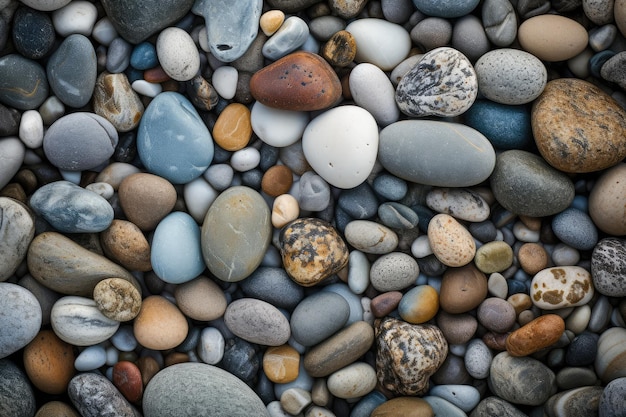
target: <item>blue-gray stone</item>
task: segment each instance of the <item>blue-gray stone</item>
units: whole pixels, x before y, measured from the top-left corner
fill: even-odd
[[[265,43],[262,49],[263,56],[271,60],[276,60],[294,51],[304,44],[309,35],[309,29],[307,23],[302,19],[296,16],[292,16],[287,18],[275,34],[272,35]]]
[[[404,120],[392,124],[384,128],[380,133],[378,158],[384,168],[391,173],[406,180],[426,185],[446,187],[467,187],[481,183],[489,177],[495,166],[495,152],[489,140],[478,131],[467,126],[457,123],[427,120]]]
[[[525,283],[521,281],[514,279],[507,279],[507,289],[508,287],[507,297],[511,297],[509,296],[520,293],[526,293],[527,289]]]
[[[491,396],[482,400],[472,412],[471,417],[527,417],[527,415],[508,402],[496,396]]]
[[[487,100],[477,100],[463,116],[466,124],[471,127],[482,133],[492,144],[497,150],[520,149],[526,149],[530,147],[533,142],[530,113],[528,107],[523,105],[518,106],[501,104]]]
[[[622,417],[626,416],[626,409],[624,406],[624,398],[626,398],[626,377],[621,377],[613,380],[606,385],[600,397],[598,411],[598,415],[601,417]]]
[[[486,243],[495,240],[497,236],[497,230],[493,222],[489,220],[486,220],[482,222],[474,222],[470,223],[468,229],[474,238],[484,243]]]
[[[82,417],[134,417],[137,415],[135,410],[112,383],[105,376],[95,373],[83,373],[77,375],[70,380],[67,391],[71,402]]]
[[[92,169],[106,163],[113,154],[118,142],[118,133],[110,122],[97,114],[85,112],[75,112],[60,118],[51,125],[44,135],[43,148],[45,155],[54,166],[60,169],[72,171],[80,171]]]
[[[330,187],[326,181],[323,178],[312,171],[307,171],[299,178],[299,205],[301,210],[310,211],[321,211],[325,209],[329,206],[331,199],[331,192]]]
[[[16,11],[13,17],[12,40],[16,50],[25,57],[31,59],[41,59],[49,53],[53,46],[56,38],[54,29],[50,15],[43,12],[26,7],[20,7]]]
[[[416,205],[410,207],[418,216],[418,227],[422,232],[427,233],[429,223],[432,218],[437,214],[425,205]]]
[[[606,62],[610,60],[614,56],[617,54],[611,50],[605,50],[597,53],[592,56],[589,61],[589,67],[591,72],[593,76],[600,79],[602,78],[601,73],[602,68]]]
[[[596,333],[584,332],[574,338],[567,347],[567,350],[565,356],[565,362],[568,366],[579,367],[588,366],[594,364],[598,348],[597,344],[599,337]]]
[[[336,293],[327,291],[322,291],[309,296],[300,302],[293,312],[290,319],[292,337],[299,343],[305,346],[312,346],[321,342],[331,336],[345,326],[350,314],[350,307],[347,301],[340,295]]]
[[[446,18],[451,18],[460,17],[469,14],[478,4],[480,0],[464,0],[460,1],[456,0],[413,0],[415,7],[421,12],[427,15]]]
[[[232,62],[244,54],[257,36],[260,18],[263,4],[263,0],[196,0],[193,5],[192,12],[205,18],[206,23],[208,42],[211,54],[223,62]]]
[[[378,391],[372,391],[364,397],[360,399],[358,403],[353,407],[349,417],[370,417],[373,410],[388,400],[383,394]]]
[[[28,378],[22,370],[9,359],[0,359],[0,416],[23,417],[33,417],[36,411],[36,401],[33,389],[30,384]]]
[[[158,59],[155,46],[149,42],[142,42],[134,47],[130,57],[130,65],[134,68],[138,70],[146,70],[154,67],[158,65]]]
[[[261,158],[260,160],[259,167],[264,171],[268,170],[272,166],[276,165],[279,157],[279,148],[273,146],[263,142],[260,149],[260,154]]]
[[[356,187],[342,191],[338,198],[337,202],[338,206],[354,219],[369,219],[376,215],[378,207],[378,201],[374,192],[370,185],[366,181]]]
[[[612,297],[622,297],[626,296],[626,280],[623,278],[626,274],[626,241],[616,237],[606,237],[598,242],[592,253],[591,260],[591,272],[595,289],[602,294]],[[594,306],[594,310],[597,310],[596,314],[592,314],[589,329],[593,331],[599,331],[610,313],[610,307],[606,306],[607,302],[604,296]],[[601,310],[602,314],[598,314]]]
[[[15,109],[7,107],[1,104],[0,105],[0,137],[7,136],[17,136],[19,131],[19,127],[21,119],[21,112]]]
[[[338,231],[342,233],[344,232],[347,225],[349,223],[353,220],[347,212],[340,207],[335,207],[334,216],[335,225]]]
[[[377,176],[372,183],[372,186],[377,195],[386,200],[397,201],[405,197],[408,191],[408,186],[405,180],[399,178],[392,175],[386,174],[382,174]]]
[[[508,46],[513,43],[517,35],[517,20],[514,8],[510,1],[506,0],[485,0],[482,6],[482,22],[488,39],[495,45],[499,47],[503,47]]]
[[[381,222],[386,226],[395,229],[411,229],[417,226],[419,221],[418,215],[411,208],[396,202],[382,203],[378,208],[378,216]]]
[[[133,46],[121,37],[117,37],[112,41],[107,50],[106,70],[111,73],[120,73],[126,70],[130,63],[131,54],[133,50]]]
[[[150,103],[146,109],[139,126],[137,141],[138,152],[142,163],[152,173],[163,177],[175,184],[185,184],[200,176],[209,166],[213,158],[214,146],[210,132],[189,100],[179,93],[173,92],[164,92],[156,96]]]
[[[0,358],[4,358],[22,349],[36,337],[40,329],[42,322],[42,310],[39,302],[33,293],[19,285],[7,282],[0,282],[0,297],[3,301],[0,306],[0,317],[2,317],[0,324]]]
[[[207,169],[203,175],[206,180],[214,189],[218,191],[222,191],[228,188],[231,184],[233,180],[234,174],[234,170],[230,165],[221,163],[219,164],[213,164]]]
[[[239,283],[240,287],[246,296],[259,299],[267,302],[279,308],[284,308],[292,311],[304,297],[304,288],[293,281],[282,267],[267,267],[263,266],[258,268],[247,278]]]
[[[226,340],[224,350],[224,355],[221,362],[223,369],[245,382],[249,382],[253,381],[257,374],[260,367],[259,360],[254,345],[242,339],[237,337]]]
[[[69,233],[83,233],[100,232],[108,228],[113,220],[114,214],[113,209],[109,202],[99,195],[67,181],[55,181],[40,188],[31,196],[30,205],[33,210],[59,231]]]
[[[564,243],[578,250],[592,250],[598,241],[598,232],[590,216],[585,212],[575,208],[570,207],[555,216],[552,221],[552,229],[555,235]]]
[[[186,15],[192,7],[194,0],[144,0],[138,1],[116,0],[103,0],[102,4],[108,17],[119,34],[131,43],[136,44],[141,42],[163,29],[174,24]]]
[[[25,58],[18,54],[8,54],[0,58],[0,102],[8,106],[21,110],[28,110],[35,109],[41,105],[48,97],[49,88],[45,70],[38,62]]]
[[[85,106],[91,98],[95,87],[97,75],[97,62],[95,50],[89,39],[82,34],[72,34],[66,38],[51,56],[47,64],[47,76],[53,93],[65,104],[71,107],[79,108]]]

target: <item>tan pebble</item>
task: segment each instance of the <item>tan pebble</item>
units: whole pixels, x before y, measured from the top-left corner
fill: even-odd
[[[626,207],[626,163],[620,163],[606,171],[596,180],[592,189],[589,195],[589,213],[595,225],[601,230],[606,233],[617,236],[622,236],[626,235],[626,216],[624,216],[624,207]]]
[[[377,386],[377,381],[376,370],[370,364],[363,362],[355,362],[331,374],[327,379],[327,385],[329,390],[335,397],[339,398],[350,399],[359,398],[371,392]]]
[[[584,268],[577,266],[564,266],[547,268],[541,271],[534,276],[531,282],[530,296],[534,305],[541,309],[548,310],[554,310],[569,307],[574,307],[586,304],[591,300],[595,292],[593,286],[591,274]]]
[[[150,246],[142,231],[133,223],[128,221],[115,219],[107,229],[99,234],[104,253],[110,258],[116,261],[129,270],[146,272],[152,269],[150,258]]]
[[[473,238],[467,229],[451,216],[447,214],[438,214],[431,219],[428,226],[428,236],[429,242],[434,254],[440,262],[447,266],[454,267],[460,267],[466,265],[473,260],[476,252],[476,246]]]
[[[131,283],[121,278],[109,278],[101,281],[94,287],[93,298],[97,307],[103,315],[110,319],[122,322],[132,320],[138,315],[141,308],[142,300],[140,291]]]
[[[114,191],[118,191],[119,186],[124,179],[129,176],[141,172],[137,167],[129,163],[117,162],[113,162],[105,167],[96,177],[94,181],[97,182],[104,182],[109,184],[113,187]]]
[[[487,295],[488,290],[487,281],[485,274],[478,270],[472,263],[461,268],[451,268],[445,271],[441,282],[440,295],[440,305],[442,309],[449,313],[454,314],[465,313],[475,308],[484,300]]]
[[[605,384],[617,378],[626,377],[626,329],[619,327],[613,327],[603,332],[598,340],[597,347],[597,353],[595,361],[595,367],[596,373],[601,380]]]
[[[396,309],[402,298],[403,294],[398,291],[390,291],[381,294],[373,298],[371,301],[370,307],[374,316],[378,318],[384,317]]]
[[[539,317],[511,333],[506,340],[506,350],[512,356],[527,356],[542,349],[550,346],[558,341],[565,329],[565,324],[562,318],[554,314],[548,314]]]
[[[132,88],[127,76],[123,73],[118,73],[112,74],[105,71],[98,76],[95,87],[93,91],[93,104],[94,112],[108,120],[115,127],[118,132],[127,132],[134,129],[138,126],[144,111],[144,107],[138,95]]]
[[[474,259],[475,264],[478,269],[487,274],[504,271],[512,265],[513,261],[513,251],[510,245],[503,241],[494,241],[486,243],[477,249]]]
[[[432,319],[437,313],[439,309],[439,299],[437,291],[431,285],[418,285],[407,292],[403,297],[398,307],[398,311],[403,320],[412,324],[418,324],[425,323]]]
[[[296,387],[292,387],[285,390],[282,394],[280,398],[280,404],[282,408],[287,414],[292,415],[301,415],[300,413],[309,405],[310,405],[312,401],[310,392],[306,391],[305,389]]]
[[[386,401],[372,411],[369,417],[394,417],[398,416],[407,417],[434,417],[435,415],[432,408],[428,402],[421,398],[413,397],[397,397]]]
[[[188,354],[183,352],[169,352],[164,358],[164,366],[166,367],[177,364],[189,362],[190,358]]]
[[[61,394],[66,392],[68,384],[71,379],[75,374],[74,363],[75,358],[72,345],[63,341],[51,330],[42,330],[37,335],[24,349],[23,356],[24,366],[26,373],[33,384],[36,388],[48,394]]]
[[[160,371],[160,367],[157,361],[153,357],[149,356],[141,357],[135,362],[141,372],[142,380],[144,387],[147,385],[154,375],[155,375]]]
[[[331,36],[331,37],[322,47],[320,52],[321,56],[325,59],[332,65],[338,67],[346,67],[355,60],[357,49],[356,41],[351,33],[344,30],[340,30]]]
[[[532,310],[523,310],[518,316],[517,320],[520,326],[523,326],[527,324],[536,318],[536,317]]]
[[[279,196],[274,199],[271,217],[272,225],[277,228],[281,228],[290,222],[298,218],[299,214],[299,205],[297,200],[291,194],[284,194]]]
[[[280,10],[269,10],[261,15],[259,23],[261,29],[266,36],[271,36],[280,28],[283,23],[285,19],[285,14]]]
[[[313,403],[319,406],[323,407],[328,405],[332,397],[328,389],[325,378],[315,378],[311,391],[311,395]]]
[[[227,306],[227,301],[223,291],[214,281],[204,276],[200,276],[192,280],[177,286],[174,294],[176,301],[178,307],[186,316],[195,320],[204,321],[209,321],[217,319],[223,315]]]
[[[59,401],[51,401],[46,403],[40,407],[34,417],[80,417],[80,415],[74,408],[67,404],[63,402]]]
[[[507,298],[507,302],[512,305],[515,310],[516,315],[518,315],[523,311],[531,308],[533,305],[532,301],[529,295],[525,293],[516,293]]]
[[[298,377],[300,360],[300,355],[295,349],[288,345],[281,345],[283,346],[268,347],[263,356],[262,364],[263,370],[268,379],[275,383],[286,383],[294,381]]]
[[[119,189],[119,196],[120,204],[128,220],[135,224],[143,231],[152,231],[164,217],[171,212],[175,205],[177,200],[177,194],[175,188],[170,182],[163,178],[149,173],[138,173],[126,177],[121,183]]]
[[[250,110],[244,105],[240,103],[232,103],[225,107],[219,115],[212,132],[213,138],[219,146],[228,151],[236,151],[242,149],[247,146],[252,135],[251,116]]]
[[[541,218],[534,217],[522,215],[518,215],[519,219],[528,229],[535,231],[540,231],[541,227]]]
[[[135,337],[140,344],[148,349],[159,350],[165,350],[174,348],[184,341],[188,332],[188,324],[186,319],[177,307],[165,298],[157,295],[153,295],[144,299],[139,313],[134,322],[133,327]]]
[[[293,183],[293,174],[290,168],[284,165],[276,165],[269,168],[263,175],[261,185],[262,191],[272,197],[276,197],[289,191]]]
[[[541,60],[554,62],[567,60],[574,57],[584,50],[588,43],[588,34],[584,27],[579,23],[572,19],[559,15],[545,14],[526,19],[518,28],[518,40],[523,49],[532,54]]]
[[[519,249],[518,256],[518,260],[521,268],[529,275],[534,275],[549,265],[549,257],[546,251],[542,245],[535,243],[524,243]]]

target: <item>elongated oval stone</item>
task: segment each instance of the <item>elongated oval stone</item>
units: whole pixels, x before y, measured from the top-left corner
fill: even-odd
[[[58,337],[68,343],[78,346],[91,346],[102,342],[110,338],[116,332],[120,325],[120,322],[110,319],[103,315],[97,307],[95,301],[89,298],[76,296],[66,296],[59,299],[53,306],[51,312],[51,324],[54,331]]]
[[[106,119],[120,132],[126,132],[135,129],[139,123],[144,111],[144,106],[141,101],[138,94],[133,90],[127,77],[124,73],[111,74],[103,71],[97,78],[93,95],[93,99],[94,112],[100,116]]]
[[[83,417],[91,417],[113,415],[120,417],[133,417],[137,415],[133,408],[113,384],[104,376],[91,372],[77,375],[71,380],[68,386],[68,395],[73,404]]]
[[[580,306],[588,303],[594,295],[594,289],[591,274],[584,268],[577,266],[564,266],[562,267],[553,267],[544,269],[535,275],[531,283],[531,291],[530,295],[533,302],[536,306],[544,310],[552,310],[556,309]]]
[[[32,340],[36,337],[42,323],[42,312],[40,304],[34,294],[25,288],[15,284],[2,282],[0,285],[0,296],[2,300],[0,304],[0,316],[2,319],[0,322],[0,359],[6,357],[23,348]]]
[[[236,282],[245,279],[259,266],[270,243],[272,228],[270,210],[262,196],[256,191],[248,187],[242,186],[236,186],[228,189],[218,196],[210,207],[203,222],[201,233],[202,252],[206,264],[211,272],[219,279],[228,282]]]
[[[31,213],[26,206],[16,200],[5,197],[0,197],[0,282],[5,280],[13,274],[26,256],[28,248],[34,236],[35,230],[34,220]]]
[[[448,122],[425,120],[407,120],[394,123],[383,129],[380,133],[378,158],[384,168],[393,174],[406,180],[422,184],[445,187],[465,187],[479,184],[490,176],[494,168],[496,158],[494,149],[488,139],[479,132],[462,124]]]
[[[0,58],[0,102],[8,106],[21,110],[27,110],[34,109],[40,106],[48,96],[49,87],[45,70],[38,62],[25,58],[18,54],[9,54]]]

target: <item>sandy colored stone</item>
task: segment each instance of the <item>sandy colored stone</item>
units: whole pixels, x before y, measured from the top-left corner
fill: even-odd
[[[586,30],[581,24],[574,20],[561,15],[549,14],[541,14],[541,15],[529,18],[522,23],[518,29],[518,40],[523,49],[532,54],[541,60],[554,62],[567,60],[574,57],[583,51],[587,45],[588,41],[588,35]]]
[[[519,249],[518,256],[518,260],[521,268],[529,275],[534,275],[548,266],[550,260],[548,255],[543,246],[537,243],[524,243]]]
[[[284,165],[276,165],[269,168],[263,175],[261,185],[262,191],[272,197],[277,197],[282,194],[286,194],[290,189],[293,183],[293,174],[290,168]]]
[[[473,260],[476,252],[476,247],[475,242],[472,236],[466,228],[450,215],[446,214],[436,214],[430,221],[428,227],[428,238],[433,252],[437,259],[445,265],[452,267],[460,267],[466,265]]]
[[[396,397],[385,402],[373,410],[369,417],[396,417],[400,416],[405,417],[434,417],[435,415],[433,410],[429,403],[422,398],[412,397]]]
[[[356,56],[357,48],[356,41],[350,32],[344,30],[340,30],[331,36],[331,37],[322,47],[320,52],[322,57],[328,61],[332,65],[338,67],[344,67],[353,62]]]
[[[271,217],[272,225],[277,228],[281,228],[290,222],[296,220],[299,215],[299,204],[296,198],[289,194],[283,194],[276,197],[273,203]]]
[[[270,36],[274,34],[281,26],[285,19],[285,13],[280,10],[269,10],[261,15],[259,23],[261,29],[265,35]]]
[[[118,278],[109,278],[101,281],[94,287],[93,297],[97,307],[103,315],[110,319],[122,322],[134,319],[139,313],[142,303],[141,292],[133,285],[128,281]]]
[[[72,345],[63,341],[51,330],[43,330],[24,348],[23,357],[25,370],[30,380],[36,388],[48,394],[63,394],[67,389],[68,383],[75,374],[74,363],[75,358]]]
[[[159,176],[147,173],[137,173],[126,177],[120,184],[118,193],[120,204],[128,220],[134,223],[143,231],[152,231],[164,217],[171,212],[176,203],[177,195],[175,188],[170,182]]]
[[[251,113],[248,107],[240,103],[232,103],[225,107],[219,115],[212,132],[213,138],[216,144],[228,151],[236,151],[244,148],[249,142],[252,136]]]
[[[74,408],[67,404],[61,401],[51,401],[44,404],[40,407],[34,417],[81,417],[78,413]]]
[[[519,316],[522,311],[530,309],[533,306],[532,301],[529,295],[525,293],[516,293],[507,298],[507,302],[513,306],[516,315]]]
[[[472,264],[459,268],[449,268],[444,273],[439,294],[440,300],[440,307],[447,312],[453,314],[465,313],[475,308],[486,298],[488,291],[488,284],[487,277]]]
[[[596,180],[592,189],[589,195],[589,213],[595,225],[602,231],[611,235],[620,236],[626,235],[626,216],[624,216],[624,207],[626,207],[626,163],[619,163],[605,172]]]
[[[129,270],[146,272],[152,269],[150,258],[150,246],[145,236],[138,226],[129,221],[114,219],[109,228],[100,233],[100,239],[103,250],[107,257],[116,261]]]
[[[586,81],[572,78],[560,78],[548,82],[542,94],[534,101],[531,113],[532,130],[539,152],[548,163],[560,171],[571,173],[584,173],[598,171],[614,166],[626,157],[626,111],[611,97],[601,89]]]
[[[402,298],[403,294],[399,291],[389,291],[372,298],[370,306],[373,316],[379,318],[384,317],[396,309]]]
[[[204,276],[200,276],[192,280],[176,286],[174,295],[178,307],[186,316],[195,320],[204,321],[211,321],[223,316],[227,306],[227,301],[223,291],[214,281]]]
[[[185,340],[188,332],[188,324],[186,319],[177,307],[165,298],[157,295],[153,295],[144,299],[142,305],[141,309],[133,324],[133,328],[135,337],[140,344],[148,349],[161,350],[171,349],[177,346]]]
[[[116,192],[118,190],[121,183],[125,178],[133,174],[142,172],[135,166],[129,163],[117,162],[113,162],[105,167],[102,171],[100,171],[94,180],[94,182],[104,182],[110,184]]]
[[[550,346],[558,341],[565,329],[565,324],[563,319],[554,313],[541,316],[511,333],[506,340],[506,349],[511,356],[527,356],[542,349]]]
[[[265,374],[269,380],[275,383],[286,383],[294,381],[298,377],[300,360],[300,355],[295,349],[288,345],[281,345],[283,346],[268,347],[263,356],[262,366]]]

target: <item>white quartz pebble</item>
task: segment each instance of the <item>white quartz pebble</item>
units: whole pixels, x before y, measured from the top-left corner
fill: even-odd
[[[399,117],[400,112],[395,99],[395,89],[387,75],[378,66],[368,63],[361,63],[352,69],[350,73],[349,80],[350,91],[354,101],[358,105],[371,113],[378,123],[383,127],[397,121]]]
[[[90,36],[97,18],[98,14],[96,6],[92,2],[81,0],[76,0],[53,12],[52,17],[53,26],[58,34],[63,37],[67,37],[71,34],[81,34],[86,36]]]
[[[282,194],[275,198],[273,204],[271,216],[272,225],[277,228],[281,228],[288,223],[296,219],[299,214],[299,207],[297,199],[289,194]]]
[[[356,41],[357,51],[355,60],[358,62],[368,62],[374,64],[384,71],[390,71],[406,58],[411,48],[411,41],[410,36],[405,28],[397,24],[382,19],[370,18],[356,19],[344,29],[351,33]]]
[[[237,69],[231,66],[225,65],[215,70],[212,76],[212,84],[219,96],[227,100],[232,99],[235,95],[237,87],[238,77],[239,77]]]
[[[275,147],[283,147],[291,145],[300,139],[309,121],[309,117],[308,112],[304,112],[287,110],[277,109],[266,106],[257,101],[252,107],[251,114],[251,123],[254,133],[264,142]]]
[[[230,161],[232,168],[237,171],[244,172],[256,168],[260,162],[260,152],[255,148],[250,147],[246,147],[237,151],[232,154]]]
[[[413,242],[411,246],[411,251],[412,255],[416,258],[423,258],[433,253],[429,240],[427,235],[421,235],[416,238]]]
[[[19,137],[28,148],[35,149],[42,146],[43,142],[44,132],[43,120],[40,113],[35,110],[27,110],[22,115],[19,127]]]
[[[156,97],[162,90],[162,86],[157,83],[153,83],[143,80],[135,80],[131,85],[132,89],[139,94],[149,97]]]
[[[193,40],[189,34],[182,29],[175,27],[170,27],[163,30],[159,35],[156,42],[156,48],[158,59],[164,71],[168,76],[177,81],[187,81],[196,76],[200,68],[200,60],[199,53]]]
[[[184,185],[183,194],[188,213],[201,225],[210,206],[217,197],[219,193],[202,177],[200,177]]]
[[[88,347],[84,350],[77,356],[75,360],[74,365],[77,371],[81,372],[94,370],[99,368],[106,364],[107,357],[105,348],[101,345],[95,345]]]

